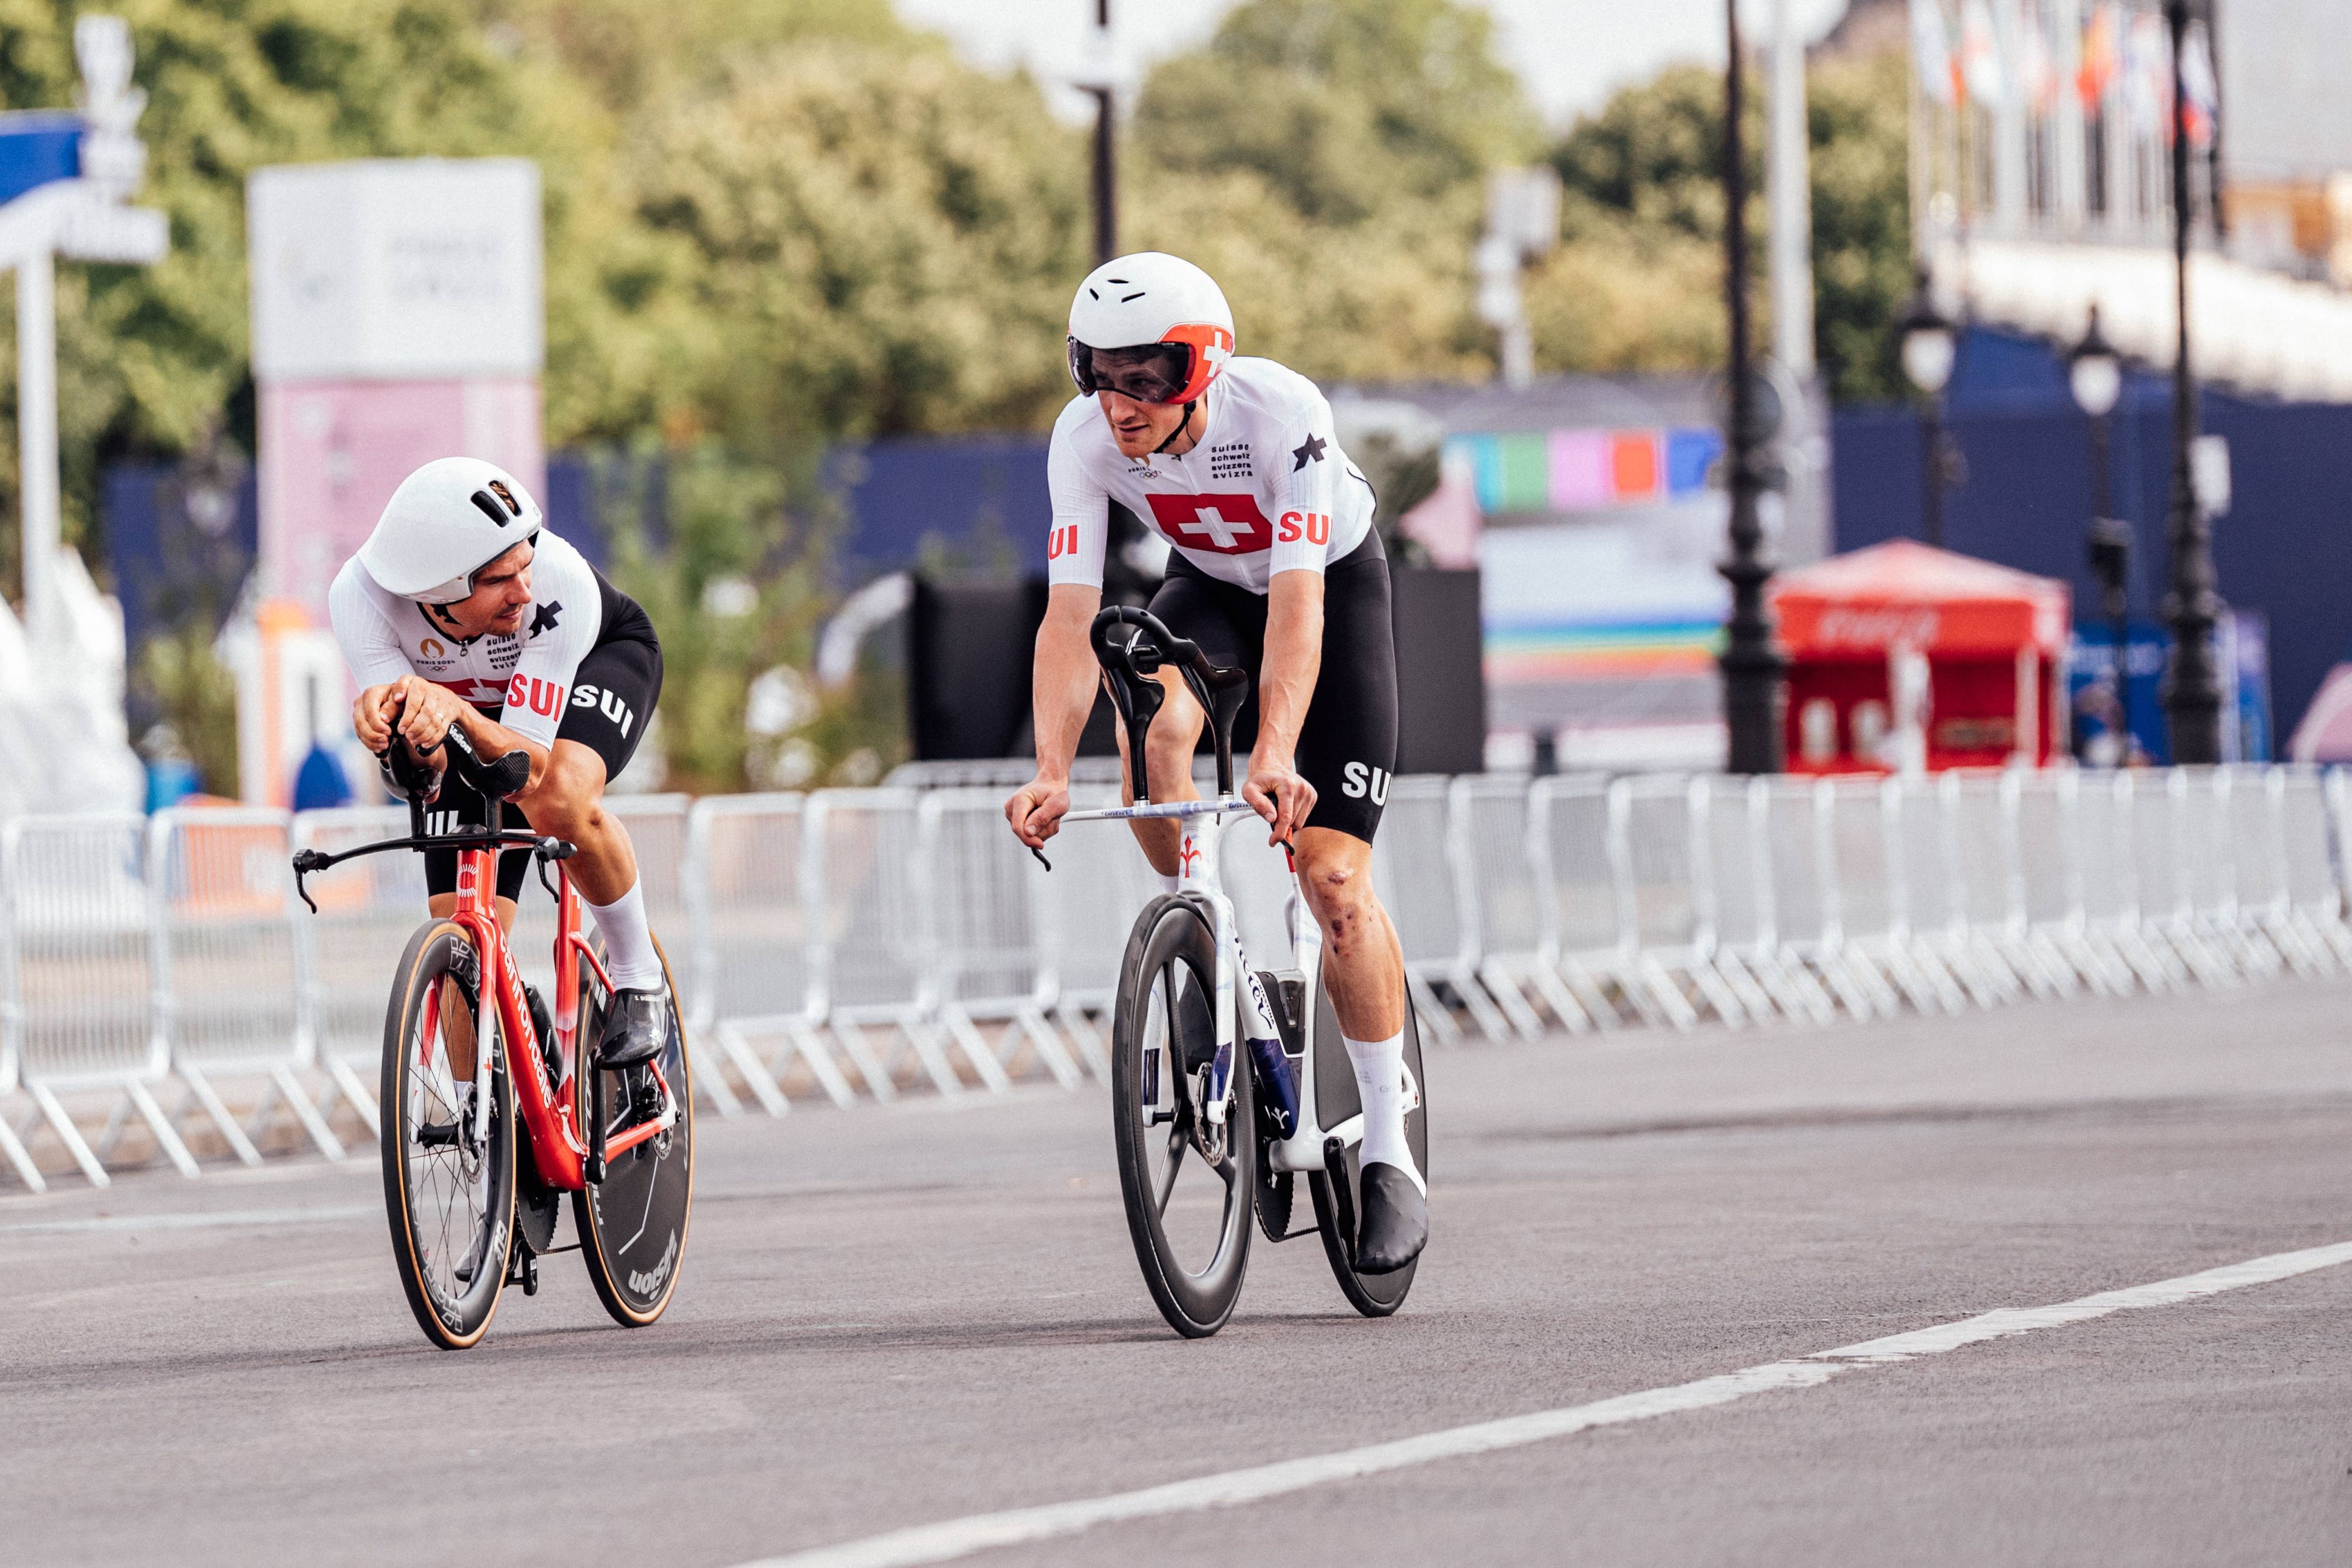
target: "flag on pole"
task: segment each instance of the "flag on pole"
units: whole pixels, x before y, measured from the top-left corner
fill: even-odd
[[[2186,37],[2181,60],[2182,117],[2192,145],[2201,149],[2212,146],[2219,109],[2219,87],[2206,33],[2201,26],[2192,26]]]
[[[1988,0],[1963,0],[1960,26],[1960,66],[1967,96],[1990,106],[2000,106],[2007,100],[2008,85]]]
[[[2114,0],[2102,0],[2090,8],[2084,26],[2081,61],[2075,88],[2084,110],[2093,113],[2099,109],[2118,72],[2120,49],[2118,8]]]
[[[1949,37],[1940,0],[1912,0],[1911,10],[1915,73],[1922,92],[1941,107],[1953,108],[1963,95],[1949,42]]]

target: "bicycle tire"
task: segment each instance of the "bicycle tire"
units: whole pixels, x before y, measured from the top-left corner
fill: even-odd
[[[693,1093],[677,988],[666,954],[655,938],[670,998],[672,1024],[669,1039],[656,1059],[679,1113],[670,1131],[614,1158],[604,1183],[588,1185],[573,1195],[574,1226],[592,1285],[609,1315],[624,1327],[646,1327],[660,1318],[676,1294],[690,1225],[693,1177]],[[583,963],[578,1007],[580,1061],[573,1073],[577,1125],[586,1130],[593,1124],[593,1078],[604,1079],[607,1108],[618,1116],[625,1094],[622,1074],[596,1070],[593,1058],[604,1019],[602,989],[589,967]],[[604,944],[593,941],[601,958]]]
[[[1225,1187],[1223,1203],[1208,1263],[1197,1271],[1185,1267],[1168,1232],[1167,1209],[1186,1152],[1199,1155],[1189,1137],[1189,1100],[1177,1093],[1175,1121],[1154,1123],[1145,1103],[1145,1051],[1151,1046],[1154,998],[1161,998],[1160,1072],[1174,1071],[1180,1023],[1167,1009],[1190,1008],[1195,998],[1214,996],[1215,939],[1197,906],[1180,895],[1160,895],[1139,914],[1123,956],[1112,1028],[1112,1083],[1115,1149],[1130,1235],[1148,1289],[1169,1326],[1186,1338],[1212,1336],[1229,1320],[1244,1283],[1251,1239],[1258,1140],[1251,1071],[1237,1049],[1230,1074],[1233,1102],[1228,1111],[1223,1167],[1210,1166]],[[1151,1148],[1162,1145],[1171,1163],[1164,1173],[1152,1169]]]
[[[1392,1315],[1403,1303],[1416,1274],[1419,1259],[1391,1274],[1360,1274],[1353,1266],[1353,1239],[1341,1236],[1339,1210],[1328,1175],[1315,1171],[1308,1176],[1309,1191],[1328,1262],[1343,1295],[1360,1314],[1375,1319]],[[1332,1126],[1360,1112],[1360,1099],[1336,1014],[1318,978],[1315,1036],[1318,1120],[1323,1126]],[[1406,1063],[1420,1091],[1420,1102],[1406,1117],[1408,1145],[1425,1180],[1428,1173],[1427,1090],[1416,1020],[1408,1001],[1403,1030]],[[1349,1190],[1349,1214],[1361,1215],[1360,1146],[1349,1146],[1342,1158]]]
[[[478,1018],[481,962],[464,927],[438,919],[420,926],[408,943],[395,974],[387,1009],[381,1087],[380,1136],[385,1199],[395,1267],[413,1313],[428,1341],[446,1351],[470,1348],[486,1333],[504,1289],[514,1239],[516,1124],[502,1037],[492,1058],[488,1124],[479,1155],[468,1165],[462,1132],[466,1121],[452,1095],[463,1096],[447,1071],[439,1016],[454,998]],[[463,1195],[471,1223],[465,1230],[464,1254],[454,1262],[456,1200]],[[458,1129],[455,1141],[429,1148],[424,1138]],[[430,1069],[437,1051],[446,1065],[438,1081]]]

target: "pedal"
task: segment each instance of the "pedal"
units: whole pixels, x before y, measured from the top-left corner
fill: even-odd
[[[520,1284],[526,1296],[534,1296],[540,1284],[535,1254],[526,1246],[518,1246],[514,1250],[507,1281],[509,1285]]]

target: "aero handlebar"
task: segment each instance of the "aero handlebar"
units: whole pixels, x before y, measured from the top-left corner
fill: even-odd
[[[380,757],[386,779],[408,800],[412,833],[406,838],[381,841],[331,855],[306,848],[292,856],[299,895],[316,912],[304,883],[308,874],[322,872],[345,860],[392,850],[529,848],[540,862],[542,883],[546,882],[545,862],[570,859],[576,847],[562,840],[500,826],[498,807],[505,799],[521,792],[530,781],[530,758],[520,748],[486,761],[461,729],[452,726],[441,743],[422,755],[396,735]],[[435,784],[435,772],[425,758],[445,747],[450,768],[490,803],[490,820],[483,826],[436,835],[427,833],[423,807]]]
[[[1160,669],[1174,664],[1210,717],[1213,733],[1220,796],[1234,794],[1232,744],[1234,724],[1249,692],[1250,679],[1246,669],[1216,666],[1194,642],[1176,637],[1162,622],[1144,609],[1112,605],[1100,611],[1092,622],[1089,637],[1126,730],[1136,801],[1150,802],[1146,745],[1150,725],[1164,702],[1165,689],[1155,677]]]

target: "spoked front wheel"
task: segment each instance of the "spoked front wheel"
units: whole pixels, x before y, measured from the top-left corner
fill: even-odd
[[[384,1190],[395,1264],[415,1319],[430,1342],[444,1349],[470,1348],[486,1332],[505,1284],[512,1242],[516,1175],[513,1105],[501,1048],[494,1056],[486,1096],[476,1075],[481,967],[469,936],[452,921],[429,922],[412,937],[396,973],[386,1018],[381,1095],[381,1138]]]
[[[675,1293],[688,1235],[692,1195],[693,1098],[675,981],[664,952],[661,956],[671,1004],[672,1030],[662,1050],[645,1069],[616,1072],[595,1069],[593,1059],[604,1027],[606,998],[591,967],[582,963],[577,1039],[580,1061],[574,1074],[578,1126],[594,1127],[600,1081],[608,1142],[617,1142],[633,1128],[660,1116],[663,1100],[673,1116],[668,1128],[610,1157],[606,1178],[574,1194],[573,1216],[592,1283],[609,1314],[623,1326],[646,1326],[660,1317]]]
[[[1135,925],[1124,956],[1112,1029],[1112,1086],[1117,1156],[1129,1225],[1146,1283],[1169,1325],[1188,1338],[1217,1333],[1234,1310],[1245,1274],[1258,1149],[1252,1086],[1248,1066],[1229,1051],[1223,1069],[1229,1084],[1222,1125],[1204,1113],[1218,1070],[1214,1010],[1215,943],[1209,926],[1194,904],[1168,894],[1148,905]]]

